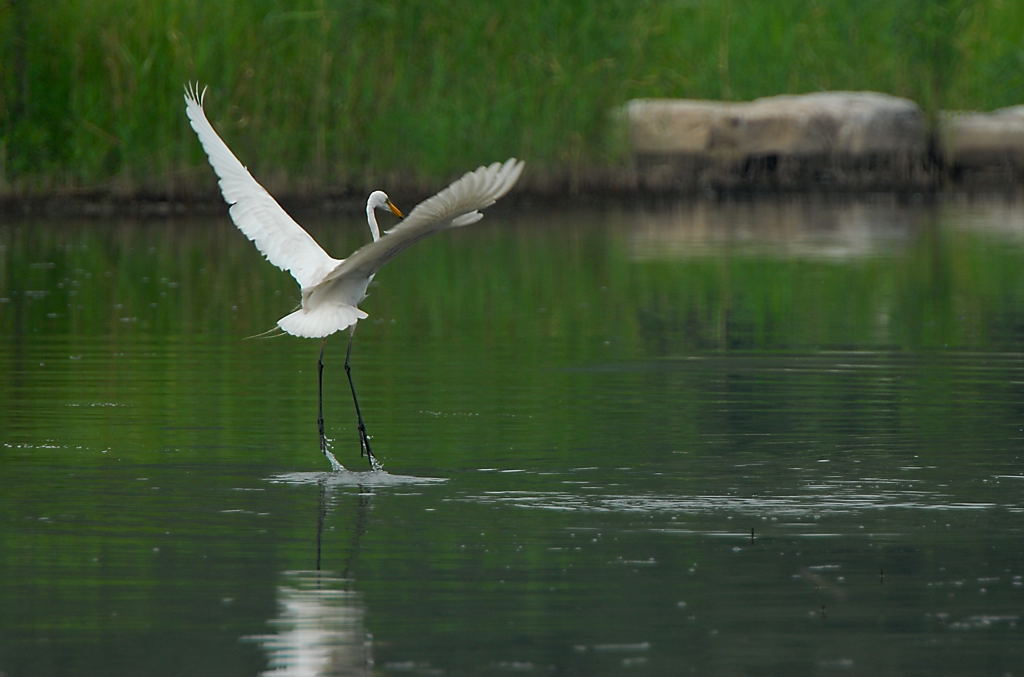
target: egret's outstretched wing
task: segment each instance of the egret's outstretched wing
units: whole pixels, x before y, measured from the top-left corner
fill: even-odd
[[[284,270],[290,272],[302,288],[315,285],[340,261],[329,256],[307,232],[289,216],[270,194],[255,180],[218,135],[206,117],[203,108],[205,89],[200,93],[197,85],[185,87],[186,114],[219,180],[219,185],[225,201],[230,205],[229,213],[236,226],[249,238],[271,263]]]
[[[524,163],[512,158],[503,163],[495,163],[467,173],[440,192],[417,205],[404,220],[384,234],[380,239],[361,248],[339,264],[324,278],[324,283],[346,276],[368,277],[401,251],[424,237],[443,229],[468,225],[480,220],[483,216],[479,211],[506,194],[518,180]]]

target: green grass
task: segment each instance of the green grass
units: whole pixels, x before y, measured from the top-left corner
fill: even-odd
[[[517,155],[531,162],[531,176],[573,179],[615,164],[622,150],[614,143],[607,111],[635,96],[734,99],[831,89],[872,89],[913,98],[927,108],[991,108],[1020,103],[1024,85],[1024,4],[1013,0],[712,0],[567,2],[524,0],[434,2],[285,0],[219,2],[188,0],[157,2],[59,0],[43,3],[13,0],[0,6],[0,191],[8,194],[79,188],[178,195],[211,188],[211,177],[182,112],[181,84],[194,79],[209,84],[208,116],[240,156],[272,190],[342,192],[386,180],[434,182],[482,162]]]

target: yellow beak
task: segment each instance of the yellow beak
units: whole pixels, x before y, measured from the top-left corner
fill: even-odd
[[[387,207],[389,208],[391,212],[400,218],[404,218],[404,215],[398,207],[392,202],[389,199],[386,203]]]

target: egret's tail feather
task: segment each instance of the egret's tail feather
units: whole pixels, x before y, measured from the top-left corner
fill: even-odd
[[[247,340],[263,338],[276,338],[286,334],[276,324],[275,326],[263,332],[253,335],[245,337],[241,340]]]
[[[312,310],[300,309],[280,319],[277,324],[280,329],[289,334],[300,337],[309,338],[322,338],[353,325],[360,320],[369,317],[366,313],[356,307],[347,305],[337,306],[322,305]]]

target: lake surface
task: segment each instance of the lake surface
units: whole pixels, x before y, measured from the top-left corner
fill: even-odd
[[[438,236],[411,249],[377,275],[355,343],[352,363],[367,424],[386,474],[365,473],[343,370],[344,340],[335,336],[326,347],[327,429],[347,473],[327,474],[315,428],[317,342],[285,338],[246,340],[294,308],[298,290],[222,217],[192,220],[56,221],[7,219],[0,228],[0,675],[918,675],[1021,675],[1024,667],[1024,205],[1010,201],[902,202],[880,199],[595,206],[565,212],[500,204],[480,225]],[[300,218],[330,251],[340,256],[366,240],[358,207],[351,219]]]

